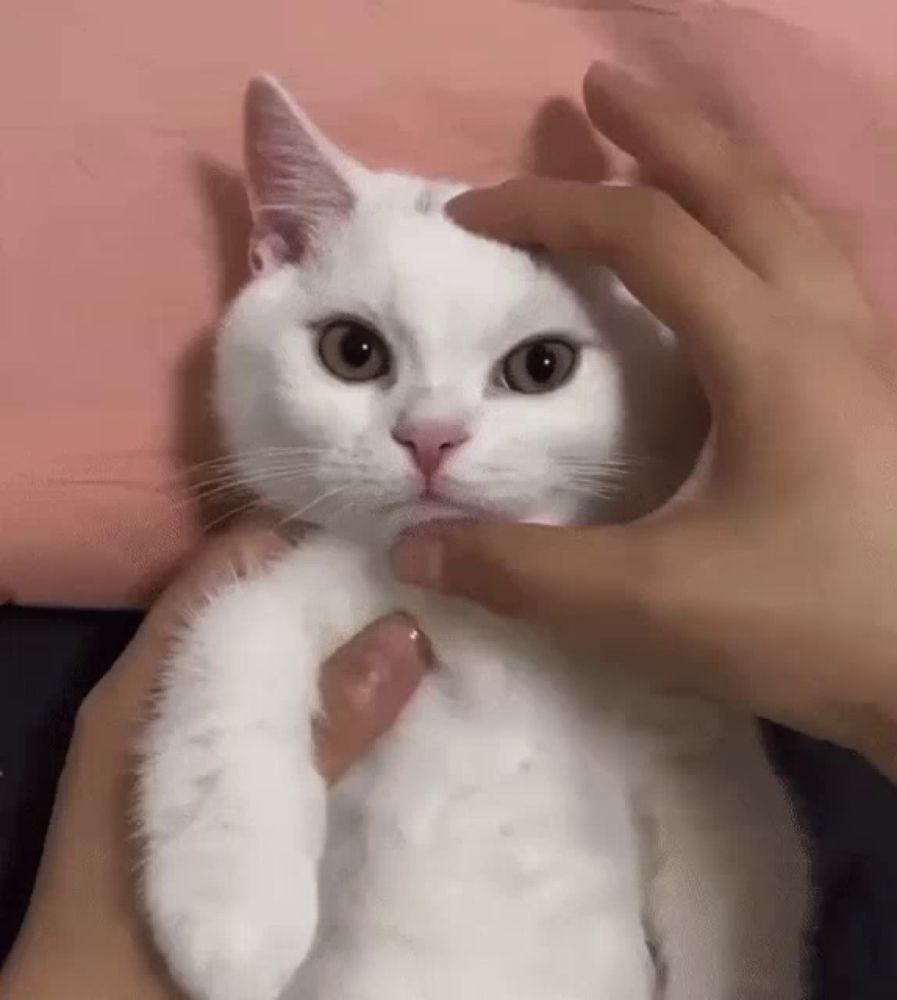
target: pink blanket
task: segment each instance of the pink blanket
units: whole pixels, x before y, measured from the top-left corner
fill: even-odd
[[[534,163],[553,172],[578,172],[590,165],[575,123],[555,97],[577,94],[582,70],[595,55],[619,60],[715,106],[774,147],[852,249],[875,298],[893,320],[897,313],[897,3],[885,0],[549,0],[329,0],[325,3],[262,0],[250,5],[213,2],[122,4],[114,0],[78,0],[70,5],[4,3],[0,9],[0,555],[0,599],[104,606],[137,603],[201,528],[183,487],[184,468],[208,454],[207,346],[214,318],[243,277],[245,213],[239,182],[239,105],[245,79],[259,69],[280,74],[327,131],[368,162],[478,180],[494,178]]]

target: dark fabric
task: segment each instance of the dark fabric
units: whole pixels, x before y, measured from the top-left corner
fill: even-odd
[[[814,848],[815,874],[820,904],[813,950],[815,958],[815,1000],[893,1000],[897,995],[897,790],[853,755],[781,730],[768,730],[770,751],[792,786]],[[78,704],[123,648],[139,623],[139,614],[36,610],[0,607],[0,962],[4,959],[26,907],[57,782]]]
[[[895,1000],[897,996],[897,788],[855,755],[780,729],[769,730],[769,748],[801,807],[803,819],[814,848],[814,876],[819,898],[817,925],[814,943],[815,979],[814,1000]]]
[[[0,608],[0,964],[5,958],[26,908],[60,772],[71,733],[75,712],[83,697],[116,658],[140,622],[140,615],[131,613],[34,610],[4,606]]]

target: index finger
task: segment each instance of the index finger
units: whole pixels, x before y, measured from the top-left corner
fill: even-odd
[[[712,402],[717,402],[742,381],[753,357],[762,366],[764,352],[759,345],[757,315],[767,294],[763,281],[717,239],[663,192],[647,188],[611,186],[523,177],[491,189],[465,192],[448,204],[449,215],[465,227],[503,241],[524,246],[541,246],[556,253],[585,255],[611,268],[648,309],[680,336],[691,353]]]

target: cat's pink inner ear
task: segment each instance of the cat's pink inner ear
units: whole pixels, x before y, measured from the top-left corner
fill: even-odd
[[[259,233],[253,232],[250,237],[249,254],[250,271],[255,276],[270,272],[290,261],[292,255],[289,245],[277,232]]]
[[[244,124],[245,158],[254,228],[250,249],[250,262],[254,272],[301,259],[315,238],[326,234],[327,225],[351,213],[354,197],[348,183],[328,153],[326,140],[322,140],[284,89],[271,78],[261,77],[250,82],[245,99]]]

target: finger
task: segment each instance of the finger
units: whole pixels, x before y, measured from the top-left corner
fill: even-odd
[[[843,274],[843,261],[818,224],[788,191],[786,185],[761,158],[691,107],[605,64],[594,64],[586,75],[584,86],[585,107],[597,128],[610,140],[636,158],[654,182],[666,190],[738,256],[767,280],[800,292],[809,285],[823,289],[834,274]]]
[[[348,767],[370,750],[374,742],[394,724],[404,706],[412,696],[429,664],[429,647],[413,621],[406,616],[398,614],[374,623],[336,652],[324,666],[321,679],[322,713],[315,726],[319,771],[330,784],[336,781]]]
[[[649,605],[653,579],[657,570],[654,530],[637,525],[596,528],[562,528],[514,524],[447,524],[429,526],[406,535],[393,552],[393,571],[402,582],[473,600],[502,615],[515,617],[559,631],[607,637],[643,613]]]
[[[166,623],[182,618],[185,612],[194,611],[197,600],[205,600],[218,584],[229,579],[241,578],[256,573],[272,560],[289,548],[290,544],[274,530],[273,524],[264,519],[248,519],[207,539],[176,576],[150,610],[140,632],[150,631],[161,634],[167,631]]]
[[[653,189],[604,186],[536,178],[520,178],[491,189],[466,192],[449,203],[450,215],[463,226],[503,241],[526,246],[542,246],[557,253],[586,255],[611,268],[646,307],[680,336],[692,354],[709,396],[717,387],[727,391],[740,380],[752,356],[757,358],[760,370],[765,369],[768,352],[759,342],[767,326],[757,318],[767,295],[762,281],[667,195]]]
[[[157,680],[173,640],[183,628],[190,615],[211,597],[221,585],[259,571],[290,547],[265,521],[253,520],[243,522],[205,542],[189,559],[151,608],[125,651],[112,668],[96,685],[82,706],[82,715],[92,716],[92,705],[112,699],[119,706],[117,716],[125,723],[141,708]]]

